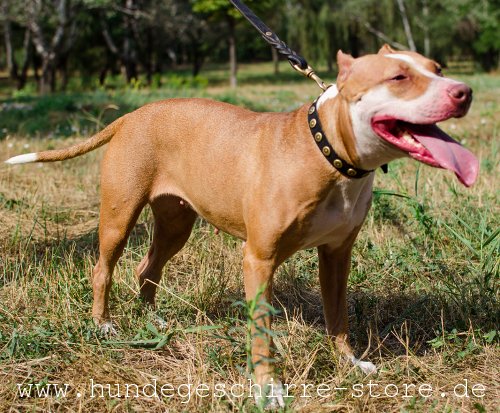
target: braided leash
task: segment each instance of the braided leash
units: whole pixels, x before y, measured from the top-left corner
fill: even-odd
[[[239,0],[230,0],[234,7],[238,9],[243,16],[258,30],[266,42],[275,48],[278,52],[286,57],[293,68],[297,71],[305,76],[314,80],[324,92],[330,85],[326,85],[320,77],[316,74],[311,66],[307,63],[306,59],[298,54],[293,50],[284,42],[264,23],[255,14],[251,9]]]

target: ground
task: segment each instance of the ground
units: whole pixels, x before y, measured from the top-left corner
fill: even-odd
[[[0,411],[83,411],[87,412],[178,411],[258,411],[250,397],[238,397],[242,388],[233,387],[233,396],[212,391],[218,382],[228,393],[236,383],[247,383],[248,334],[241,275],[241,242],[223,233],[216,235],[212,226],[199,220],[186,247],[167,265],[159,290],[157,314],[167,322],[160,328],[155,313],[144,309],[137,298],[138,286],[133,274],[151,239],[151,214],[146,208],[115,271],[111,305],[118,336],[106,338],[97,331],[90,318],[91,298],[90,272],[97,259],[100,150],[64,163],[0,167],[0,376]],[[339,359],[325,336],[314,249],[300,252],[286,262],[277,273],[273,307],[279,312],[275,324],[276,365],[283,383],[291,384],[287,410],[308,412],[331,411],[454,411],[495,411],[498,407],[500,353],[498,343],[499,187],[498,97],[500,77],[493,75],[470,75],[461,77],[474,88],[475,101],[467,118],[445,122],[442,127],[472,150],[482,163],[478,182],[469,190],[460,185],[451,172],[434,169],[407,159],[391,162],[387,176],[377,170],[373,206],[354,249],[349,287],[350,327],[355,351],[380,367],[378,373],[369,377]],[[0,102],[0,159],[26,152],[65,146],[80,140],[117,116],[151,100],[176,96],[207,96],[259,110],[290,110],[314,98],[319,90],[309,81],[287,72],[274,79],[268,65],[243,66],[238,91],[226,89],[217,70],[193,82],[181,76],[166,78],[162,86],[85,90],[39,98],[28,91],[12,95],[3,92]],[[66,397],[56,396],[53,384],[68,385]],[[163,385],[165,397],[153,398],[155,385],[159,395]],[[45,397],[36,391],[51,388]],[[125,397],[127,383],[130,397]]]

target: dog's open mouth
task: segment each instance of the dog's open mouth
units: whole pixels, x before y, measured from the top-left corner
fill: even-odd
[[[372,128],[376,134],[399,149],[409,154],[412,158],[432,166],[452,170],[456,175],[460,182],[469,187],[475,182],[478,172],[478,161],[475,156],[434,124],[414,124],[392,118],[382,117],[372,119]]]

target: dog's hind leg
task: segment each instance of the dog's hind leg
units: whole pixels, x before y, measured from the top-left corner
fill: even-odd
[[[133,184],[121,188],[112,181],[103,179],[101,187],[101,201],[99,231],[99,259],[93,271],[92,285],[93,289],[93,304],[92,315],[94,320],[101,328],[103,332],[110,333],[114,331],[111,322],[109,311],[109,296],[112,283],[112,274],[115,266],[126,244],[129,235],[145,203],[138,191],[133,192]]]
[[[171,196],[157,198],[150,203],[154,216],[155,221],[154,226],[153,241],[148,252],[139,265],[136,272],[140,287],[140,293],[141,297],[147,304],[154,305],[157,286],[161,278],[163,268],[167,261],[175,255],[184,245],[188,239],[197,215],[193,210],[181,202],[180,198]]]

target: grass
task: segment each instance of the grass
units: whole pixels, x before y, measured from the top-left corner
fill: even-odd
[[[120,335],[109,340],[98,333],[90,319],[91,295],[89,276],[97,258],[98,189],[101,149],[82,158],[55,164],[0,167],[0,368],[3,384],[0,388],[0,411],[190,411],[258,411],[251,399],[229,397],[217,398],[187,397],[186,383],[230,386],[246,380],[247,342],[245,308],[238,304],[244,297],[241,272],[241,242],[223,234],[216,235],[208,224],[200,220],[186,246],[166,267],[158,295],[158,313],[166,322],[164,329],[157,326],[154,314],[139,305],[134,270],[149,246],[152,231],[150,211],[144,210],[115,271],[110,310]],[[498,167],[500,159],[497,118],[500,78],[488,74],[462,77],[475,89],[475,101],[468,117],[447,122],[444,127],[468,146],[481,160],[480,180],[470,189],[463,188],[449,172],[429,168],[407,159],[391,163],[388,175],[377,172],[373,207],[355,245],[349,288],[351,340],[357,351],[379,366],[379,374],[367,377],[340,359],[325,337],[315,251],[301,251],[285,262],[277,273],[273,306],[280,312],[274,325],[278,368],[283,382],[363,389],[363,394],[340,390],[323,398],[313,391],[310,398],[304,398],[299,390],[288,404],[288,411],[481,412],[497,411],[499,396],[499,315],[498,294],[499,238],[498,231],[499,214]],[[269,67],[242,67],[242,86],[234,93],[218,81],[220,73],[209,74],[207,85],[176,86],[179,82],[154,89],[137,88],[77,92],[44,97],[27,94],[5,97],[0,122],[4,130],[0,144],[1,160],[19,153],[67,145],[98,129],[101,124],[150,100],[175,96],[208,96],[260,110],[289,110],[314,97],[317,92],[313,82],[292,80],[285,74],[275,83],[269,82]],[[169,399],[92,397],[90,379],[97,383],[147,385],[153,383],[178,385],[181,393]],[[68,397],[57,397],[52,388],[50,397],[19,397],[17,386],[44,385],[51,383],[69,384]],[[398,397],[369,397],[368,384],[377,383],[374,393],[399,389]],[[426,399],[412,388],[432,384],[433,396]],[[467,383],[469,397],[452,396],[454,386]],[[485,386],[484,397],[472,397],[473,385]],[[404,386],[411,390],[402,398]]]

